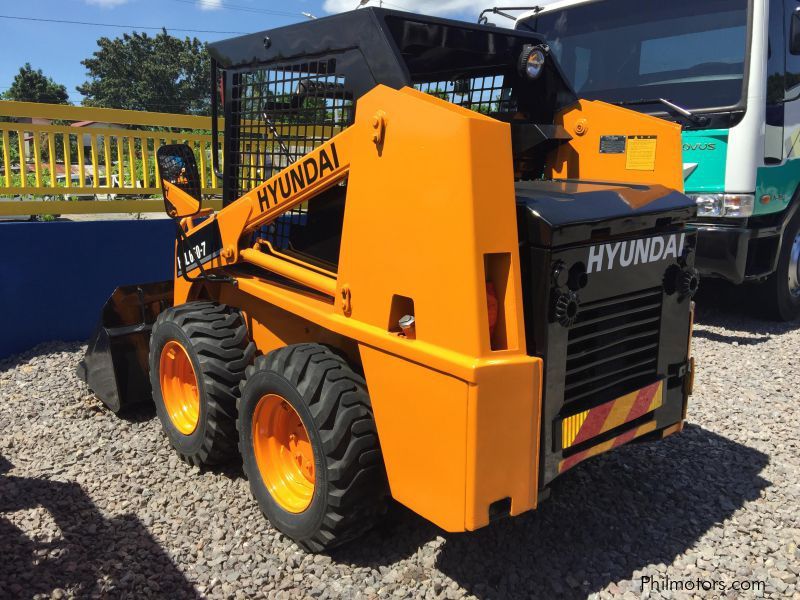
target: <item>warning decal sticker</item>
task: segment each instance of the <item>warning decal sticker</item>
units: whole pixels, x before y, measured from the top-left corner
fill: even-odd
[[[626,165],[626,170],[655,171],[657,139],[657,136],[629,136],[627,140]]]

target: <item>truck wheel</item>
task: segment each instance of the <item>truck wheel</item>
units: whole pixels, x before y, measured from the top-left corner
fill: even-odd
[[[256,359],[255,364],[247,369],[246,378],[241,385],[238,414],[238,428],[243,465],[251,490],[264,514],[275,527],[307,550],[317,553],[351,540],[370,528],[385,510],[386,478],[376,429],[363,378],[352,371],[345,361],[329,348],[316,344],[298,344],[279,349]]]
[[[776,273],[772,274],[765,283],[768,303],[767,304],[770,316],[777,320],[784,321],[791,321],[800,317],[800,211],[798,211],[791,220],[784,231]]]
[[[255,354],[255,347],[249,340],[247,328],[239,311],[213,302],[190,302],[164,311],[158,315],[151,334],[149,361],[151,386],[158,416],[171,444],[185,461],[196,466],[221,463],[236,455],[236,399],[238,395],[238,386]]]

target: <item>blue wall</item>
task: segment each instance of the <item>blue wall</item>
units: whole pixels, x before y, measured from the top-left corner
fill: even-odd
[[[101,308],[116,286],[165,280],[172,278],[175,234],[174,223],[168,219],[80,222],[0,222],[0,358],[23,351],[43,341],[56,340],[85,340],[90,336],[99,318]]]

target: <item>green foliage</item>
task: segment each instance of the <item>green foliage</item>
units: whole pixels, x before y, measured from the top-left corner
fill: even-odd
[[[21,187],[22,178],[21,174],[18,172],[12,172],[10,178],[11,176],[11,187]],[[35,173],[26,173],[25,178],[25,185],[32,188],[35,187]]]
[[[495,98],[492,102],[474,105],[472,108],[473,111],[486,115],[491,115],[499,111],[499,97],[495,97]]]
[[[334,117],[327,100],[323,97],[304,97],[296,108],[292,109],[282,109],[277,117],[271,116],[276,122],[273,124],[286,124],[290,123],[313,124],[318,124],[320,125],[332,122]],[[291,94],[276,96],[274,102],[278,105],[290,106],[292,102],[293,98]]]
[[[41,69],[34,70],[29,62],[24,64],[15,77],[9,89],[2,94],[2,99],[15,101],[34,102],[57,104],[67,104],[69,100],[66,86],[57,83],[51,78],[44,75]]]
[[[428,94],[453,103],[459,104],[459,99],[463,102],[469,102],[472,94],[468,87],[464,93],[458,91],[452,92],[440,87],[436,87],[425,92]],[[472,99],[471,105],[466,105],[472,110],[479,113],[487,115],[498,112],[500,103],[500,94],[494,94],[491,101],[487,102],[482,100]]]
[[[428,94],[446,101],[451,101],[451,93],[446,90],[438,87],[431,89],[427,90]]]
[[[19,134],[13,130],[8,133],[9,143],[8,152],[11,165],[16,165],[20,162],[19,139]],[[43,162],[49,161],[50,154],[47,133],[38,133],[40,149],[39,159]],[[63,162],[64,158],[63,137],[57,135],[55,145],[55,160],[58,162]],[[73,136],[70,140],[70,156],[72,161],[77,164],[78,148],[77,140]],[[30,154],[26,157],[29,164],[34,160],[33,155],[33,145],[30,141],[31,147]],[[3,144],[0,138],[0,153],[3,149]],[[0,155],[0,165],[2,165],[2,155]]]
[[[124,34],[121,38],[110,39],[102,36],[97,42],[99,48],[91,57],[82,61],[88,72],[89,80],[76,89],[85,96],[84,104],[90,106],[161,112],[206,115],[210,110],[210,61],[205,44],[196,38],[178,39],[163,31],[153,38],[145,33]]]
[[[42,166],[40,172],[40,179],[44,187],[54,187],[63,185],[63,182],[55,182],[51,177],[51,173],[49,167]],[[33,190],[36,186],[36,181],[35,172],[25,172],[25,186]],[[21,187],[22,181],[22,175],[17,171],[10,173],[11,187]],[[54,200],[62,200],[64,199],[63,195],[57,195],[55,196],[50,196],[49,199]]]

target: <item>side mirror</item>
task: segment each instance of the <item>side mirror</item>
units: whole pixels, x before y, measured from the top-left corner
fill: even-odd
[[[800,55],[800,7],[792,13],[789,36],[789,50],[792,55]]]
[[[160,147],[157,152],[157,157],[166,213],[173,218],[182,218],[191,216],[199,212],[202,202],[200,178],[194,154],[191,148],[185,144],[174,144]]]
[[[454,80],[454,93],[463,96],[471,94],[471,83],[470,79],[462,78]]]

